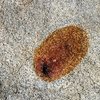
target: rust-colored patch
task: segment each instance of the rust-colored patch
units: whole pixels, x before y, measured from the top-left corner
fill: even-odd
[[[70,26],[64,27],[56,30],[49,35],[42,43],[39,47],[35,49],[34,59],[35,65],[34,64],[36,74],[42,78],[43,80],[51,82],[52,81],[58,79],[67,74],[75,68],[77,64],[79,64],[84,56],[85,56],[88,50],[88,40],[87,33],[82,29],[76,26],[72,25]]]

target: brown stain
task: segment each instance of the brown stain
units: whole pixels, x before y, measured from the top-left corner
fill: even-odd
[[[23,6],[28,5],[31,3],[32,3],[33,0],[22,0],[18,3],[21,5],[25,5]]]
[[[51,33],[41,44],[38,48],[35,49],[34,56],[34,60],[35,64],[34,65],[36,74],[42,78],[44,80],[50,82],[60,78],[65,75],[67,74],[75,68],[77,64],[79,64],[86,54],[87,53],[89,44],[87,34],[83,29],[77,26],[71,25],[69,26],[65,26],[67,27],[60,28]]]

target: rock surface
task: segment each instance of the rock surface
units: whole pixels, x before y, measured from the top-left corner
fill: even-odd
[[[100,100],[100,0],[0,0],[0,100]],[[76,68],[75,70],[70,73],[70,74],[65,76],[60,79],[50,83],[42,81],[42,80],[37,77],[34,71],[33,64],[34,64],[33,59],[33,52],[36,47],[43,41],[43,39],[49,35],[48,33],[53,32],[55,29],[72,24],[78,25],[84,28],[87,32],[89,36],[90,47],[88,52],[86,56],[82,61]]]

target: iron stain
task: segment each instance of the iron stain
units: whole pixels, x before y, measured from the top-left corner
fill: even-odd
[[[34,56],[34,65],[36,74],[44,80],[50,82],[56,80],[69,73],[79,64],[86,54],[88,50],[89,44],[87,33],[86,31],[79,27],[74,25],[70,25],[62,28],[57,29],[53,32],[42,42],[40,46],[35,49]]]

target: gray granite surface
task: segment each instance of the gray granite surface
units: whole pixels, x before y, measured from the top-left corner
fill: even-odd
[[[100,100],[100,0],[0,0],[0,100]],[[56,29],[65,26],[69,25],[72,24],[78,25],[84,28],[88,33],[90,46],[87,54],[80,64],[69,74],[56,81],[49,83],[43,81],[39,78],[36,75],[34,71],[33,65],[34,63],[33,58],[34,54],[34,50],[41,42],[44,38],[48,36],[50,32],[52,32]]]

